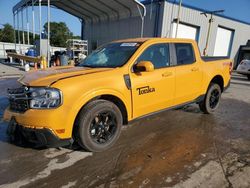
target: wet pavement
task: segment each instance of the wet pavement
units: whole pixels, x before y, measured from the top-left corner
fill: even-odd
[[[0,187],[101,187],[223,187],[250,187],[250,83],[245,77],[234,75],[230,89],[224,93],[220,107],[214,115],[206,115],[201,113],[197,105],[191,105],[179,110],[168,111],[137,121],[130,125],[123,128],[122,134],[116,145],[107,151],[100,153],[92,153],[64,148],[57,149],[53,148],[40,150],[10,144],[5,133],[7,125],[4,121],[0,123]],[[0,79],[0,117],[4,109],[8,104],[5,89],[17,83],[14,79]]]

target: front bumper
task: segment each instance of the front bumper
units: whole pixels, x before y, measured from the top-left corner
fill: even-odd
[[[22,126],[27,128],[36,129],[45,129],[52,130],[53,134],[60,139],[68,139],[72,138],[72,130],[74,122],[74,120],[67,109],[68,108],[62,108],[47,110],[40,110],[30,109],[23,113],[14,112],[7,108],[4,113],[4,115],[3,119],[8,122],[14,117],[17,123]],[[66,115],[61,115],[63,114],[68,114]]]
[[[15,118],[12,117],[10,121],[8,126],[7,133],[9,136],[11,141],[20,143],[21,142],[27,142],[32,144],[36,147],[58,147],[71,145],[73,143],[72,139],[59,139],[54,133],[53,135],[53,131],[47,128],[38,129],[32,128],[28,128],[18,124],[15,119]]]

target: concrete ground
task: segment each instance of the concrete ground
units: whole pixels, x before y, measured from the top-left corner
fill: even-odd
[[[0,60],[0,78],[13,77],[15,77],[20,76],[24,74],[23,68],[16,63],[9,63],[5,62],[2,60]]]
[[[221,105],[214,115],[203,115],[196,105],[190,105],[181,110],[167,111],[139,121],[125,127],[117,144],[107,151],[100,153],[93,153],[63,148],[38,150],[27,147],[16,146],[10,143],[5,133],[7,124],[2,121],[0,125],[0,187],[79,187],[179,187],[211,187],[215,188],[232,187],[250,187],[250,82],[245,77],[234,74],[231,86],[223,95]],[[16,79],[0,79],[0,117],[8,103],[6,96],[5,89],[15,85]]]

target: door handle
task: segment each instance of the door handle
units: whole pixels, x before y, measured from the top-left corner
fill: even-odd
[[[197,71],[200,69],[196,67],[192,68],[191,71],[194,71],[192,72]]]
[[[167,77],[172,76],[173,73],[171,72],[166,72],[162,74],[162,77]]]

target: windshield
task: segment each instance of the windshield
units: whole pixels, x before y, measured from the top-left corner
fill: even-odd
[[[99,67],[107,67],[111,68],[120,67],[124,65],[129,59],[140,45],[139,43],[110,43],[99,48],[93,52],[82,61],[81,61],[79,66],[90,67],[94,67],[92,68]]]

